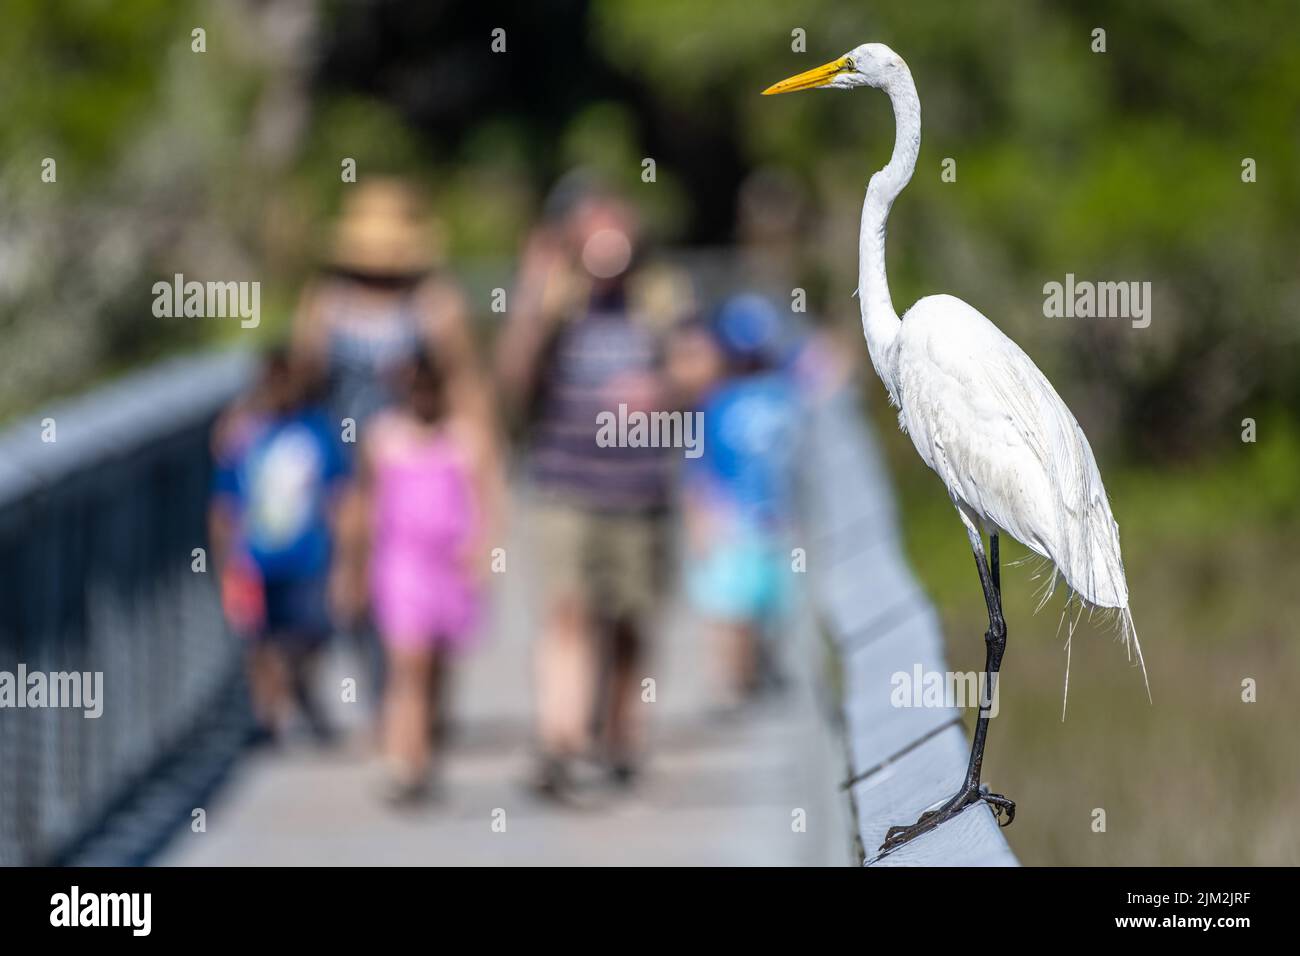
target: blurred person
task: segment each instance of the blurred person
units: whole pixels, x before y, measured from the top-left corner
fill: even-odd
[[[794,296],[800,293],[803,305],[786,311],[784,323],[784,363],[804,398],[815,401],[835,392],[847,381],[862,360],[855,323],[823,322],[809,301],[810,291],[824,285],[826,280],[816,258],[809,259],[809,252],[817,249],[819,238],[812,229],[817,220],[809,193],[799,176],[786,168],[770,166],[759,168],[746,177],[738,190],[736,234],[739,271],[737,278],[743,288],[766,296],[774,303],[794,302]]]
[[[667,399],[661,364],[664,314],[681,305],[678,282],[637,263],[639,226],[628,204],[606,191],[569,181],[553,194],[549,220],[529,238],[522,258],[511,320],[498,343],[498,371],[504,391],[529,417],[530,472],[538,503],[532,518],[544,602],[543,622],[536,655],[539,762],[534,787],[545,796],[565,796],[571,787],[570,769],[574,757],[597,756],[620,785],[632,781],[638,756],[639,661],[644,651],[645,633],[662,598],[665,521],[669,504],[669,450],[650,447],[601,447],[597,442],[598,416],[626,406],[630,411],[661,409]]]
[[[274,738],[282,732],[296,704],[317,739],[328,742],[333,733],[309,689],[313,666],[330,633],[326,596],[336,504],[347,469],[323,407],[311,399],[306,371],[282,349],[271,352],[251,393],[237,401],[218,421],[213,434],[215,473],[209,521],[215,563],[220,573],[224,608],[232,627],[248,641],[248,676],[256,719],[262,736]]]
[[[701,325],[687,326],[675,335],[673,370],[680,387],[695,388],[704,423],[703,455],[684,462],[683,495],[687,534],[687,593],[693,608],[707,620],[720,658],[726,704],[734,707],[765,688],[781,684],[774,654],[789,600],[790,573],[786,539],[792,515],[791,482],[797,431],[798,400],[796,389],[779,365],[782,333],[779,313],[767,299],[755,293],[730,297],[718,311],[709,336]]]
[[[491,417],[486,389],[470,335],[466,301],[460,289],[442,267],[439,225],[427,215],[416,189],[400,178],[374,177],[349,187],[323,271],[304,288],[294,321],[293,348],[297,358],[310,366],[324,383],[331,422],[349,458],[363,439],[374,416],[394,402],[391,387],[397,371],[421,355],[434,358],[446,376],[448,400],[460,413],[478,416],[487,428]],[[366,606],[361,594],[348,594],[345,589],[362,580],[352,567],[362,560],[365,516],[351,513],[346,507],[340,517],[337,571],[331,590],[335,608]],[[370,620],[344,620],[355,632],[370,671],[375,703],[382,698],[385,657]]]
[[[415,801],[429,795],[435,745],[446,717],[449,673],[456,657],[471,646],[480,617],[492,530],[504,491],[490,440],[477,418],[455,408],[449,396],[449,379],[438,363],[421,353],[399,374],[401,404],[375,414],[360,448],[358,479],[353,495],[355,512],[365,517],[365,559],[352,567],[363,568],[363,580],[350,593],[367,592],[386,654],[388,675],[383,696],[383,750],[388,767],[387,795],[395,804]]]
[[[427,215],[417,191],[402,179],[378,177],[354,185],[347,194],[324,269],[304,288],[293,323],[293,348],[299,359],[310,364],[325,381],[329,407],[339,427],[346,418],[355,422],[358,436],[372,415],[393,403],[392,384],[396,372],[421,352],[435,357],[448,376],[448,394],[453,404],[476,407],[485,400],[485,390],[469,330],[467,302],[458,286],[442,267],[440,225]]]
[[[698,318],[688,318],[673,329],[667,342],[666,374],[677,403],[690,409],[700,409],[709,394],[726,378],[727,368],[726,358],[709,322]]]
[[[809,235],[812,218],[807,192],[798,176],[789,170],[778,167],[763,167],[749,174],[737,190],[737,219],[735,231],[738,263],[741,273],[737,278],[746,289],[767,294],[774,298],[788,298],[794,286],[808,286],[806,270],[815,266],[808,260],[809,252],[817,247]]]

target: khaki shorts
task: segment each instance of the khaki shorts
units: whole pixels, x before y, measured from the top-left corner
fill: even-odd
[[[665,523],[659,516],[611,514],[587,511],[563,501],[544,498],[533,507],[533,556],[545,598],[574,596],[595,612],[615,617],[643,618],[657,610],[663,596]]]

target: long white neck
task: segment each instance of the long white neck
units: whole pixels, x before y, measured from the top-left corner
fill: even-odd
[[[893,356],[895,341],[901,326],[889,292],[885,261],[886,225],[893,202],[910,180],[918,158],[920,143],[920,102],[910,73],[904,65],[884,89],[891,99],[896,121],[896,137],[892,155],[887,165],[871,177],[862,212],[859,254],[859,296],[864,333],[874,367],[897,405],[899,399]]]

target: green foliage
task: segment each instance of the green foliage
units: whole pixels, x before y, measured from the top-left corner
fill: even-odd
[[[0,354],[0,415],[9,414],[175,348],[192,347],[221,333],[200,323],[153,320],[150,311],[152,282],[174,270],[208,265],[248,279],[247,236],[254,231],[247,213],[260,210],[265,193],[249,187],[251,151],[243,140],[262,70],[248,59],[228,7],[196,1],[147,0],[126,5],[109,2],[51,3],[21,1],[6,5],[0,41],[0,195],[5,211],[8,254],[0,265],[0,328],[7,346]],[[192,52],[192,29],[206,29],[206,53]],[[55,162],[55,181],[43,179],[45,158]]]
[[[893,123],[884,96],[822,92],[765,100],[756,94],[768,84],[871,40],[889,43],[908,60],[922,96],[924,131],[918,173],[891,217],[890,271],[898,304],[945,290],[968,299],[1019,339],[1071,391],[1071,378],[1106,382],[1115,396],[1114,415],[1099,435],[1145,457],[1193,457],[1230,440],[1242,409],[1300,403],[1293,274],[1300,237],[1300,142],[1293,125],[1300,106],[1300,67],[1293,3],[1276,0],[1231,13],[1212,0],[1050,5],[1025,0],[849,5],[827,1],[766,6],[734,2],[601,3],[596,28],[618,62],[638,71],[657,95],[704,109],[739,113],[751,163],[779,162],[801,171],[819,194],[828,243],[820,254],[839,276],[831,282],[852,289],[856,249],[851,239],[865,181],[887,158]],[[1120,324],[1050,322],[1042,317],[1043,283],[1061,280],[1068,271],[1080,278],[1152,281],[1156,301],[1151,330],[1124,330]],[[790,30],[806,30],[808,52],[791,52]],[[957,160],[957,182],[939,180],[944,157]],[[1258,163],[1258,182],[1241,181],[1243,158]],[[1092,52],[1092,29],[1106,29],[1106,53]],[[833,303],[848,322],[852,304]]]
[[[125,133],[137,126],[147,115],[157,95],[161,76],[157,63],[171,45],[188,40],[186,4],[159,0],[146,0],[132,5],[131,15],[124,15],[119,5],[109,2],[51,3],[40,0],[19,0],[6,4],[0,46],[3,80],[0,84],[0,154],[9,160],[22,155],[34,167],[42,156],[59,156],[66,177],[73,182],[101,174],[116,152]],[[131,51],[154,50],[154,56],[130,55]]]
[[[452,83],[446,90],[397,81],[425,62],[380,60],[385,75],[305,85],[311,55],[295,66],[262,35],[265,10],[192,0],[62,4],[16,0],[6,10],[0,90],[0,186],[31,245],[20,281],[1,284],[0,323],[34,340],[89,261],[109,262],[75,294],[89,312],[136,308],[133,272],[164,271],[215,248],[226,272],[264,268],[271,298],[285,298],[312,261],[341,193],[339,161],[352,156],[362,174],[399,171],[423,181],[447,225],[453,257],[501,262],[515,253],[555,176],[576,164],[592,166],[626,187],[656,234],[668,241],[688,233],[716,244],[732,236],[728,193],[755,167],[786,166],[804,179],[817,205],[797,271],[835,323],[853,323],[857,215],[867,177],[887,156],[894,130],[887,100],[868,91],[761,98],[765,86],[871,39],[889,43],[908,59],[922,96],[924,133],[918,172],[891,219],[890,272],[897,304],[942,290],[965,297],[1018,339],[1075,404],[1099,447],[1147,461],[1193,460],[1233,440],[1236,421],[1263,408],[1300,406],[1295,249],[1300,247],[1299,60],[1293,2],[1262,0],[1237,13],[1209,0],[1045,4],[1031,0],[873,4],[595,0],[589,7],[521,17],[509,57],[497,61],[463,38],[446,39],[449,64],[475,64],[478,80],[451,65],[424,75]],[[1042,316],[1043,285],[1068,273],[1087,279],[1151,281],[1156,301],[1152,326],[1138,331],[1119,321],[1050,321]],[[49,356],[28,360],[11,389],[38,393],[89,373],[98,361],[127,361],[141,346],[125,327],[108,334],[89,318],[80,356],[45,376]],[[322,7],[316,50],[344,49],[363,16]],[[565,56],[531,49],[525,37],[553,22],[582,23]],[[36,170],[46,154],[59,158],[59,188],[41,189]],[[296,123],[304,130],[278,159],[263,141]],[[447,99],[454,129],[417,120]],[[208,29],[208,53],[189,53],[190,29]],[[188,340],[191,332],[157,326],[143,338]],[[303,100],[283,117],[265,110],[292,97],[297,83]],[[85,228],[92,207],[119,231]],[[640,182],[641,160],[657,162],[654,186]],[[1245,157],[1257,162],[1258,182],[1240,180]],[[1096,27],[1106,29],[1106,53],[1090,49]],[[956,182],[939,178],[947,158],[956,161]],[[807,52],[791,50],[795,30],[806,36]]]

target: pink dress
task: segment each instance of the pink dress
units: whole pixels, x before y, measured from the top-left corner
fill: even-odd
[[[465,550],[470,544],[479,519],[468,466],[458,445],[441,432],[426,436],[392,413],[381,413],[370,426],[373,435],[374,509],[371,560],[371,585],[375,618],[385,644],[407,649],[466,646],[479,618],[481,600],[475,580],[465,568]]]

